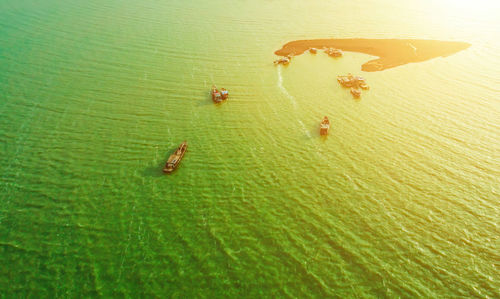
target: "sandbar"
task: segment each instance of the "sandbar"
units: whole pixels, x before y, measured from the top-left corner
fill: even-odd
[[[357,52],[379,57],[378,58],[367,62],[362,65],[362,71],[371,72],[379,71],[410,63],[425,61],[439,56],[445,57],[470,47],[469,43],[453,41],[425,40],[415,39],[367,39],[358,38],[354,39],[320,39],[291,41],[275,52],[276,55],[283,56],[297,56],[312,48],[322,49],[327,48],[335,48],[350,52]]]

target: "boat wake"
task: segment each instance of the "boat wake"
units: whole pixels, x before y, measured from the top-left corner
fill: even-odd
[[[283,80],[281,72],[281,66],[277,66],[278,72],[278,81],[277,83],[279,88],[284,95],[289,99],[293,106],[296,111],[297,108],[297,104],[295,99],[286,89],[283,85]],[[307,137],[311,138],[311,134],[307,129],[303,122],[301,120],[297,120],[300,125],[303,131],[307,136]]]
[[[298,123],[301,125],[302,129],[309,139],[310,138],[312,137],[310,132],[309,132],[304,124],[301,120],[298,120]]]
[[[297,106],[295,99],[292,95],[291,96],[283,85],[283,80],[281,72],[281,66],[279,66],[277,67],[278,71],[278,86],[281,91],[290,101],[296,110]]]

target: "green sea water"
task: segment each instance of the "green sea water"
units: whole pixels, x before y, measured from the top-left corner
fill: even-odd
[[[362,1],[273,1],[45,0],[1,0],[0,13],[0,298],[132,297],[189,298],[445,298],[500,298],[500,195],[500,49],[499,6],[495,2],[405,1],[374,0]],[[373,73],[361,73],[361,64],[374,57],[348,52],[338,60],[321,53],[297,56],[289,66],[273,66],[274,52],[286,42],[299,39],[356,37],[454,40],[472,43],[470,48],[450,56]],[[371,87],[358,101],[336,83],[336,75],[349,73],[364,75]],[[190,146],[177,172],[165,177],[161,170],[169,155],[185,139]],[[213,105],[208,94],[212,84],[229,89],[230,99],[222,105]],[[333,124],[326,140],[319,137],[319,121],[327,114]]]

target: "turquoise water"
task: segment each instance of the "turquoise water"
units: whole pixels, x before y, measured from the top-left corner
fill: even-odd
[[[474,5],[441,1],[391,3],[387,1],[212,1],[69,1],[4,0],[0,4],[0,259],[0,297],[299,297],[329,298],[334,297],[499,297],[500,135],[499,27],[493,1]],[[288,67],[275,67],[273,52],[292,39],[330,38],[415,38],[465,41],[473,46],[452,56],[373,73],[360,72],[361,64],[373,57],[349,52],[339,60],[321,54],[296,57]],[[363,75],[372,88],[357,101],[335,82],[336,75],[350,72]],[[168,177],[160,171],[169,154],[185,139],[190,148],[176,173]],[[214,106],[208,95],[212,84],[229,89],[231,96],[226,104]],[[328,139],[319,138],[319,123],[325,114],[333,122]]]

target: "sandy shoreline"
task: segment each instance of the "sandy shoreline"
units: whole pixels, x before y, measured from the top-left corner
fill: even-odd
[[[362,65],[362,70],[368,72],[380,71],[413,62],[420,62],[441,56],[445,57],[470,47],[470,43],[449,41],[406,39],[317,39],[313,40],[299,40],[290,42],[286,44],[280,49],[274,52],[278,56],[294,56],[299,55],[311,48],[337,48],[346,51],[363,53],[379,57],[380,58],[369,61]]]

